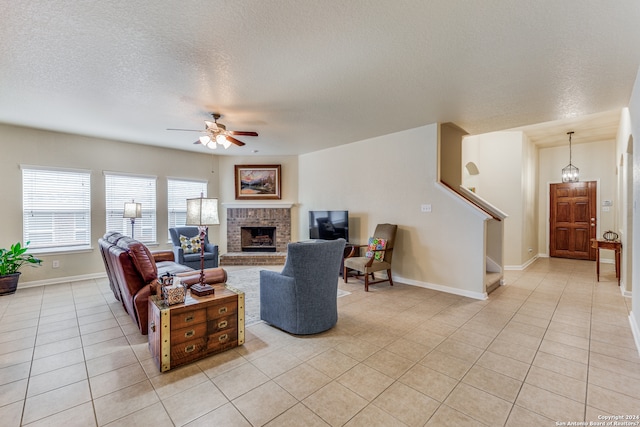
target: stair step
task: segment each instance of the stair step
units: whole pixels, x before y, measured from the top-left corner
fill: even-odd
[[[491,292],[499,287],[503,278],[502,273],[496,272],[485,272],[485,287],[487,294],[491,293]]]

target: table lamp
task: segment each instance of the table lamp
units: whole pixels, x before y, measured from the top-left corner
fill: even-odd
[[[132,202],[124,202],[124,209],[123,218],[130,218],[131,224],[131,230],[132,228],[131,237],[133,240],[134,236],[134,229],[135,219],[141,217],[141,203],[135,203],[132,199]]]
[[[186,225],[194,225],[198,226],[200,243],[200,255],[201,267],[199,283],[191,286],[191,293],[197,296],[206,296],[214,293],[214,287],[204,283],[204,243],[208,225],[215,225],[219,224],[217,199],[205,198],[201,195],[201,198],[187,199],[187,204]]]

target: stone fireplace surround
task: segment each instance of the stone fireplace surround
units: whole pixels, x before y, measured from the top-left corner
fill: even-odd
[[[276,204],[272,203],[256,204],[239,204],[226,204],[227,221],[227,253],[220,256],[220,265],[282,265],[286,256],[287,245],[291,240],[291,204]],[[275,227],[275,252],[242,252],[242,227]]]

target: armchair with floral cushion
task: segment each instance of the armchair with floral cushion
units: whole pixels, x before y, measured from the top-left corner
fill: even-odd
[[[177,227],[169,229],[173,247],[175,262],[185,265],[197,270],[200,270],[200,240],[198,227],[194,226],[185,226],[183,227]],[[218,246],[208,242],[208,232],[204,240],[204,269],[218,267]]]
[[[388,281],[393,287],[391,268],[397,225],[393,224],[378,224],[372,237],[370,237],[367,245],[354,245],[351,252],[344,260],[343,280],[346,284],[350,273],[352,277],[364,277],[365,291],[369,291],[369,285]],[[386,278],[375,279],[374,273],[380,271],[386,271]],[[362,249],[366,249],[364,256],[360,253]]]

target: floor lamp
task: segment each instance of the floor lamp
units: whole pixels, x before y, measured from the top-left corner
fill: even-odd
[[[186,225],[194,225],[198,226],[200,243],[200,257],[201,265],[199,283],[191,286],[191,294],[198,296],[206,296],[214,293],[214,287],[204,283],[204,244],[208,225],[215,225],[219,224],[217,199],[205,198],[201,196],[200,198],[191,199],[187,199],[187,204]]]
[[[131,224],[131,238],[134,239],[134,231],[135,219],[141,217],[141,203],[136,203],[134,201],[130,202],[124,202],[124,209],[123,218],[130,218]]]

